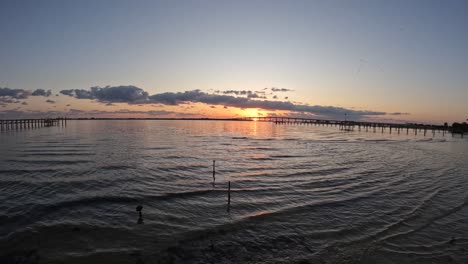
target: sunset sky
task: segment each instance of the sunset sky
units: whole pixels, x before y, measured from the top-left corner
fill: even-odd
[[[224,117],[281,115],[320,118],[344,119],[345,112],[351,119],[397,122],[415,122],[436,123],[466,121],[468,114],[468,1],[234,1],[107,1],[99,0],[15,1],[1,0],[0,5],[0,119],[27,117]]]

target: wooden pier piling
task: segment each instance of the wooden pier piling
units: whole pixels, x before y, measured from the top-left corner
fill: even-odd
[[[46,118],[44,119],[10,119],[0,120],[0,131],[18,130],[22,130],[42,127],[59,126],[66,126],[67,119],[65,118]]]

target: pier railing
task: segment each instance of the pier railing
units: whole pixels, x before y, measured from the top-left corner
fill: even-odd
[[[40,119],[16,119],[0,120],[0,131],[28,129],[44,127],[57,126],[63,125],[62,126],[66,125],[67,119],[65,118],[44,118]]]
[[[428,132],[434,134],[437,132],[444,134],[448,132],[452,132],[449,126],[443,126],[420,124],[406,123],[406,124],[374,122],[354,121],[334,120],[312,119],[305,118],[283,117],[248,117],[244,118],[239,118],[239,120],[250,121],[271,122],[275,124],[300,125],[332,126],[335,126],[344,131],[352,131],[359,130],[357,131],[375,132],[373,133],[379,132],[383,133],[387,131],[390,133],[398,133],[396,134],[405,133],[409,135],[410,131],[416,135],[419,133],[426,135]]]

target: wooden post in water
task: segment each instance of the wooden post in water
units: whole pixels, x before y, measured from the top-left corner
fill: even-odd
[[[230,209],[230,201],[231,197],[230,192],[230,181],[228,181],[228,199],[227,210],[229,213]]]

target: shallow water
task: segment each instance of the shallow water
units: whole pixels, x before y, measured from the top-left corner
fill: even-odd
[[[343,132],[334,127],[278,125],[259,122],[189,121],[69,121],[67,126],[3,132],[0,137],[0,262],[43,263],[328,263],[468,263],[468,171],[468,140],[438,133],[425,136],[403,133]],[[135,207],[143,204],[143,224],[137,224],[138,216]],[[231,207],[227,212],[227,181],[231,181]],[[212,185],[212,160],[216,160],[216,183]]]

